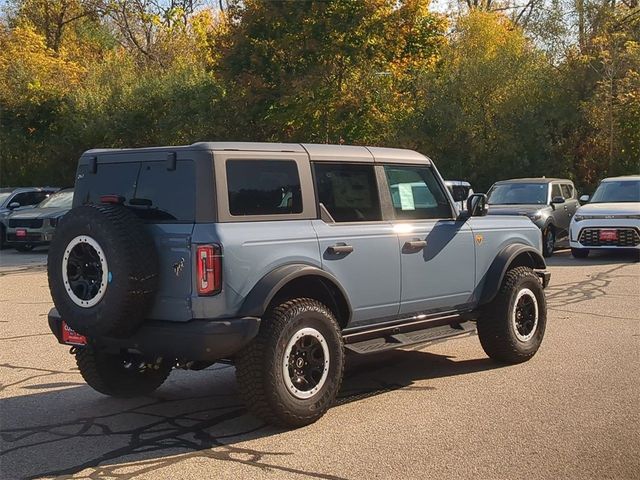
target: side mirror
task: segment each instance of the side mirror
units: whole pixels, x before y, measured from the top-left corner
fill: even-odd
[[[556,196],[552,198],[551,203],[554,204],[560,204],[565,203],[565,199],[561,196]]]
[[[21,206],[19,202],[11,202],[8,206],[9,209],[12,210],[17,208]]]
[[[579,197],[579,202],[582,204],[588,203],[590,199],[590,196],[585,194]]]
[[[487,215],[487,203],[487,196],[484,194],[474,194],[467,199],[467,209],[465,213],[469,216],[483,216]]]

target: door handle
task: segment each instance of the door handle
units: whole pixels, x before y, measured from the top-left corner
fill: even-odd
[[[333,255],[338,254],[347,254],[353,252],[354,250],[353,246],[345,244],[336,244],[338,245],[333,245],[328,247],[327,250],[328,253]]]
[[[427,244],[426,240],[412,240],[414,241],[409,241],[405,242],[404,247],[405,249],[409,249],[416,250],[426,248]]]

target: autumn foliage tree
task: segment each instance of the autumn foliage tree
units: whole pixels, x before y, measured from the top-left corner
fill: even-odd
[[[71,184],[78,155],[87,148],[188,143],[203,140],[299,141],[381,145],[416,148],[433,157],[447,178],[469,179],[480,192],[496,180],[515,176],[556,175],[571,177],[583,190],[590,190],[602,176],[640,172],[640,9],[636,0],[537,0],[533,2],[460,0],[446,13],[433,13],[428,0],[340,0],[271,2],[263,0],[8,0],[0,17],[0,184]]]

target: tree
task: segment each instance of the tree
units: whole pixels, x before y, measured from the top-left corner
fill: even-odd
[[[324,2],[282,2],[274,3],[258,0],[233,3],[230,8],[230,28],[221,62],[223,77],[228,84],[236,113],[230,112],[239,128],[236,134],[245,138],[316,141],[321,142],[379,142],[393,135],[393,115],[410,101],[404,88],[409,73],[431,65],[443,40],[445,22],[427,11],[428,2],[416,0],[397,3],[390,0],[335,0]]]

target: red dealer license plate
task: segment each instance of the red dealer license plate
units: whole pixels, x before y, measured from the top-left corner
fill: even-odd
[[[16,237],[23,238],[27,236],[27,232],[26,229],[17,229],[16,232]]]
[[[604,230],[600,230],[599,235],[599,239],[602,241],[615,241],[618,239],[617,230],[613,229],[606,229]]]
[[[87,341],[85,336],[79,334],[72,329],[63,321],[62,324],[62,337],[63,343],[67,344],[76,345],[86,345]]]

